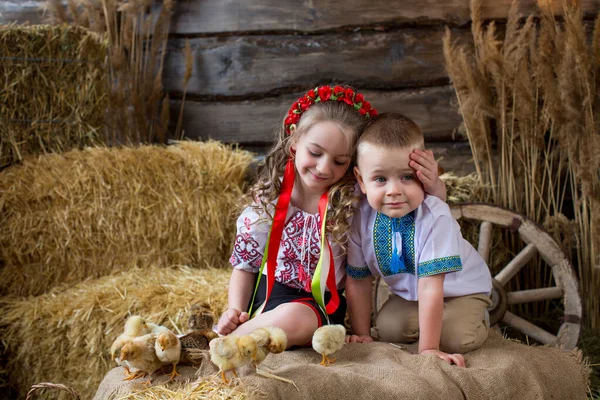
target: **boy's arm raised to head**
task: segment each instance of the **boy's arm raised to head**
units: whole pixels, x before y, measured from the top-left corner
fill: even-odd
[[[415,149],[410,155],[410,167],[416,171],[417,177],[423,185],[425,192],[431,195],[439,198],[445,202],[447,198],[447,192],[445,184],[439,177],[439,167],[431,150],[425,150]]]

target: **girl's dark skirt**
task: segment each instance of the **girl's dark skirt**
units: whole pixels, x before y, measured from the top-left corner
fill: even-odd
[[[278,306],[285,303],[295,302],[304,304],[310,307],[315,313],[318,319],[318,325],[319,327],[326,323],[327,320],[325,314],[317,304],[312,294],[301,289],[296,289],[275,281],[271,294],[263,311],[266,312],[274,309]],[[344,322],[347,307],[345,298],[343,295],[343,290],[338,290],[338,294],[340,303],[337,309],[334,313],[329,315],[330,324],[343,324]],[[265,301],[266,293],[266,276],[262,276],[259,285],[254,303],[254,307],[250,311],[250,316]],[[325,291],[325,305],[331,297],[331,292]]]

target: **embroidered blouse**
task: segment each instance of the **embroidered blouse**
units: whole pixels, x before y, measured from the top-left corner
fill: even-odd
[[[369,276],[381,276],[388,285],[393,293],[410,301],[418,300],[417,285],[419,278],[446,272],[444,283],[444,298],[479,293],[490,293],[492,285],[489,269],[472,245],[463,238],[460,232],[460,227],[453,217],[447,204],[436,197],[426,195],[422,204],[414,211],[400,218],[391,218],[372,209],[366,199],[362,199],[354,219],[348,247],[348,254],[346,270],[347,275],[355,279],[363,279]],[[399,254],[399,260],[391,262],[395,251]]]
[[[311,291],[310,286],[312,278],[320,257],[321,225],[321,219],[319,214],[311,214],[289,204],[289,206],[278,255],[275,277],[276,281],[294,288]],[[237,220],[237,233],[230,262],[234,268],[255,273],[259,272],[271,224],[271,219],[263,218],[251,207],[247,207]],[[345,280],[345,255],[341,247],[328,235],[334,260],[337,286],[341,289]],[[266,275],[267,271],[265,266],[262,274]]]

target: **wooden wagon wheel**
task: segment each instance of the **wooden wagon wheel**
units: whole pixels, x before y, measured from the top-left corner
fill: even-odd
[[[492,305],[489,309],[491,325],[499,321],[514,328],[540,342],[568,350],[575,348],[579,337],[582,308],[578,290],[578,283],[570,263],[558,245],[547,232],[534,222],[526,217],[503,208],[484,204],[460,204],[451,206],[452,216],[458,220],[462,218],[481,221],[479,238],[477,250],[487,264],[491,245],[493,224],[506,228],[517,233],[527,246],[493,277]],[[556,335],[545,330],[507,310],[508,305],[519,304],[552,299],[562,299],[564,310],[563,322]],[[528,262],[537,252],[551,269],[557,286],[507,292],[506,285]],[[382,279],[378,279],[375,284],[373,303],[375,317],[388,296],[389,290]]]

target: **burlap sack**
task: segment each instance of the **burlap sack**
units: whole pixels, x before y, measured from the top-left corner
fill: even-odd
[[[373,399],[404,398],[413,400],[490,399],[586,399],[588,368],[581,362],[580,355],[548,347],[535,347],[504,339],[498,333],[492,332],[482,348],[465,355],[468,368],[460,368],[446,364],[435,356],[415,356],[416,346],[411,344],[400,349],[388,343],[349,344],[336,354],[337,363],[330,367],[319,366],[321,356],[311,349],[289,351],[276,355],[269,355],[260,367],[295,382],[298,390],[291,384],[258,376],[247,366],[240,371],[242,386],[259,390],[262,394],[253,396],[270,399]],[[123,382],[123,369],[115,368],[106,375],[98,390],[94,399],[112,398],[118,391],[120,395],[140,390],[140,381]],[[182,368],[184,378],[195,380],[197,376],[215,375],[218,368],[206,361],[199,369],[188,367]],[[155,380],[154,384],[163,384],[167,378],[161,377]]]

